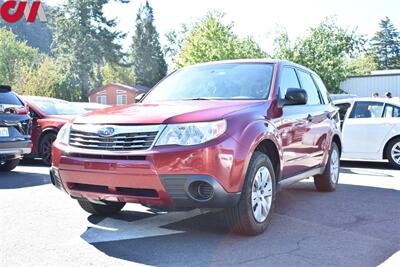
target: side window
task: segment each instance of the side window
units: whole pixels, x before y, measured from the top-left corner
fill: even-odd
[[[354,107],[351,114],[350,113],[350,118],[381,118],[383,113],[383,109],[384,107],[383,103],[375,102],[357,102]]]
[[[384,112],[384,116],[383,117],[387,118],[391,118],[400,117],[400,108],[398,107],[397,107],[390,105],[386,105],[385,108]]]
[[[336,108],[337,107],[339,108],[339,112],[340,120],[343,121],[344,121],[345,117],[346,114],[351,105],[350,103],[339,103],[341,104],[336,104]]]
[[[313,80],[309,74],[303,71],[299,70],[297,72],[303,89],[307,92],[308,98],[308,100],[307,104],[310,105],[316,105],[321,104],[321,100],[319,95],[318,90]]]
[[[282,69],[282,73],[280,81],[280,97],[283,99],[285,97],[287,89],[290,88],[300,88],[300,86],[296,73],[294,69],[289,67],[285,67]]]
[[[329,93],[324,84],[321,78],[318,76],[314,74],[312,74],[312,76],[316,84],[320,91],[325,104],[329,104],[331,101]]]

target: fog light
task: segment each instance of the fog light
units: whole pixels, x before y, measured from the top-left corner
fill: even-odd
[[[201,181],[196,181],[189,185],[189,193],[191,197],[195,200],[200,201],[207,201],[211,199],[214,195],[214,190],[212,186],[209,183]]]

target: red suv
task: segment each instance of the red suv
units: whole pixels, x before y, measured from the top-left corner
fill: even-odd
[[[110,108],[76,118],[61,129],[53,146],[53,166],[51,170],[52,183],[77,200],[82,208],[92,214],[109,215],[119,212],[126,203],[140,203],[147,206],[182,208],[223,208],[229,225],[237,232],[253,235],[263,232],[269,224],[274,206],[276,193],[285,185],[313,176],[318,191],[334,191],[339,179],[339,161],[341,150],[339,119],[323,83],[317,74],[306,68],[287,61],[261,60],[239,60],[204,64],[187,67],[174,72],[152,89],[139,103],[129,106]]]

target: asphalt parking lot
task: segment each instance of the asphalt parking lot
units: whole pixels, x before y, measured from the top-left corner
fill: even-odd
[[[107,218],[90,215],[81,210],[76,202],[50,185],[48,169],[35,162],[27,162],[13,172],[0,175],[0,266],[127,266],[138,265],[175,266],[214,266],[219,265],[266,266],[376,266],[383,263],[388,266],[400,266],[400,261],[396,254],[400,249],[400,171],[390,169],[382,163],[343,162],[338,190],[333,193],[317,193],[310,179],[296,184],[279,193],[274,217],[267,232],[257,237],[244,237],[231,234],[224,227],[218,214],[202,213],[198,210],[156,214],[139,205],[127,205],[118,216]]]

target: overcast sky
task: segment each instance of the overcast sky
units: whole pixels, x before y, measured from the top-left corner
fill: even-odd
[[[171,29],[178,28],[181,23],[189,22],[201,17],[210,10],[219,10],[226,13],[226,20],[235,22],[235,32],[242,36],[250,35],[256,39],[267,52],[271,52],[273,36],[278,26],[286,28],[291,38],[306,34],[308,29],[317,24],[326,16],[337,16],[338,24],[349,29],[358,28],[358,33],[372,36],[378,29],[378,22],[387,15],[393,21],[398,29],[400,28],[400,0],[334,0],[330,1],[318,0],[304,0],[298,1],[280,0],[276,1],[258,0],[155,0],[149,0],[150,4],[154,8],[155,24],[163,42],[165,33]],[[130,37],[134,31],[135,16],[139,6],[145,2],[144,0],[133,0],[128,4],[122,4],[112,3],[107,6],[105,12],[109,18],[117,18],[119,22],[119,29],[124,32],[129,33],[129,38],[124,44],[130,44]],[[50,4],[59,4],[66,0],[46,0]]]

